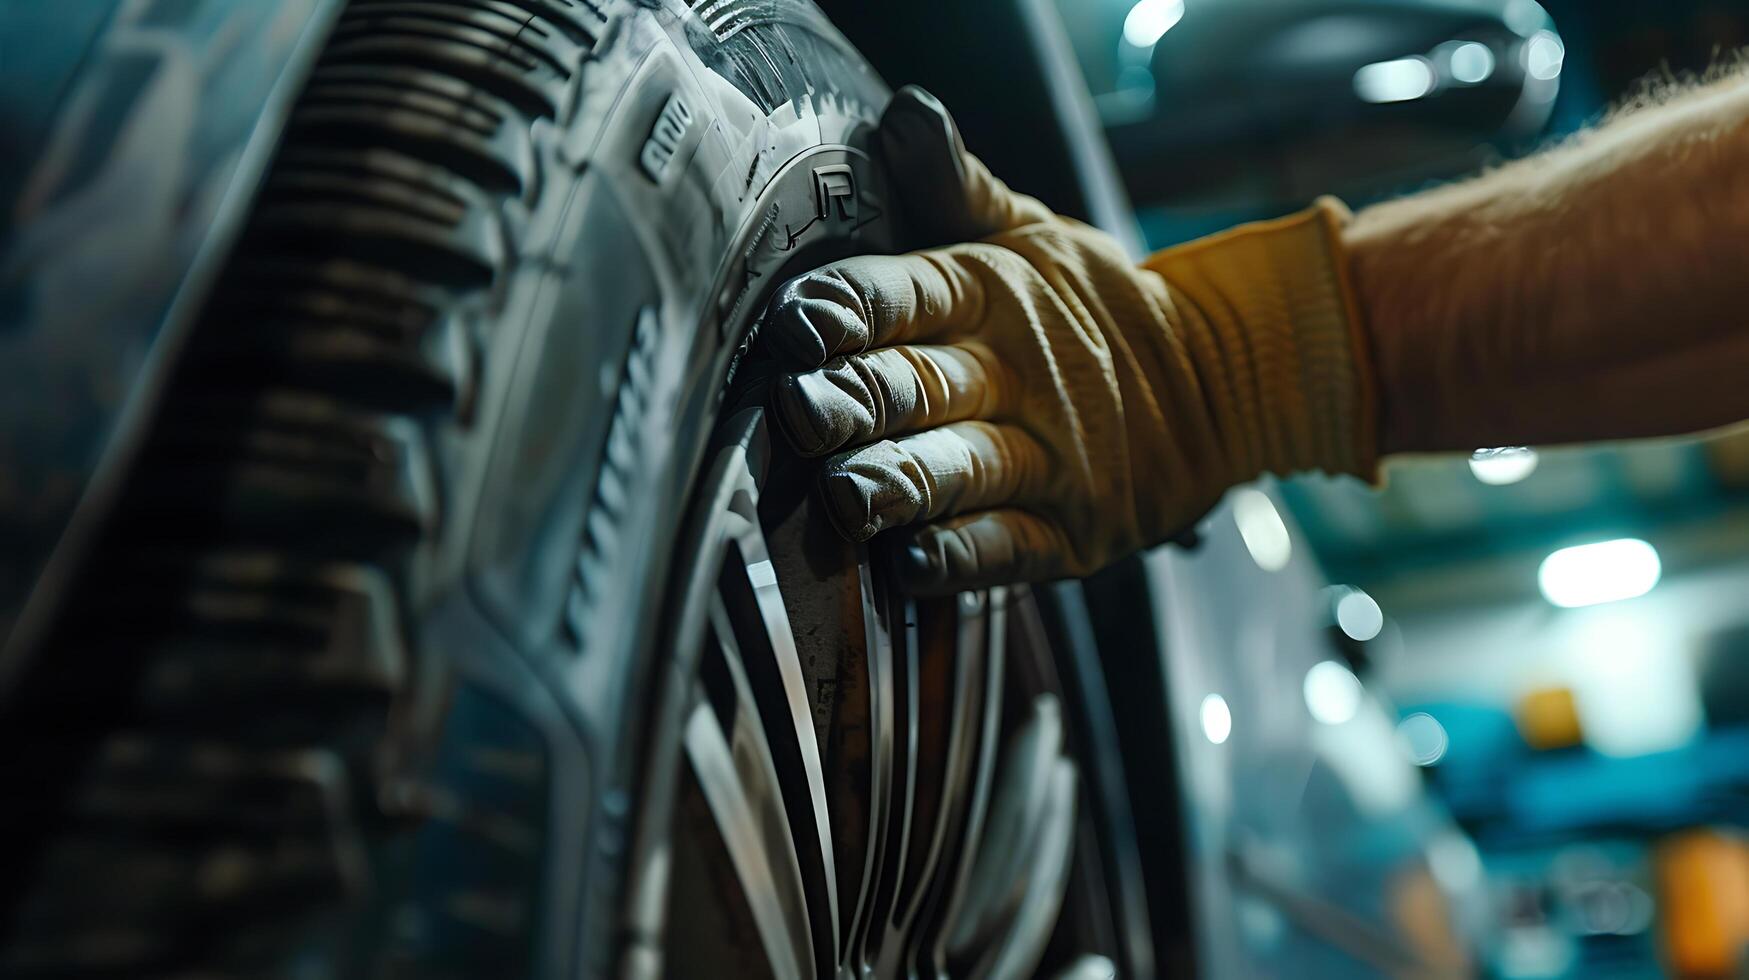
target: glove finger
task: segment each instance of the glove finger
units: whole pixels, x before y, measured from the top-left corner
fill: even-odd
[[[952,254],[936,252],[894,256],[865,256],[845,260],[794,278],[780,286],[771,305],[763,332],[775,348],[799,368],[816,368],[834,358],[902,342],[950,339],[956,329],[977,323],[984,311],[983,283]]]
[[[918,529],[898,552],[896,565],[901,584],[915,595],[932,596],[1023,582],[1042,582],[1069,576],[1074,558],[1070,538],[1059,524],[1024,510],[1004,509],[971,514]]]
[[[894,186],[899,189],[900,205],[913,231],[930,244],[939,245],[982,239],[998,233],[1049,219],[1051,211],[1036,199],[1013,192],[966,149],[960,130],[944,106],[925,90],[908,85],[895,94],[879,125],[879,144]]]
[[[1006,370],[982,343],[959,346],[898,346],[838,359],[816,371],[782,376],[775,387],[774,402],[781,423],[795,449],[803,455],[815,456],[876,440],[930,429],[955,422],[999,417],[1011,389]]]
[[[968,512],[1037,501],[1050,470],[1047,450],[1022,428],[969,420],[832,456],[821,479],[828,510],[844,535],[861,542],[888,528],[936,520]]]

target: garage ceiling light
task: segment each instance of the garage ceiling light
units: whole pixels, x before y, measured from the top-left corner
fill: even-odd
[[[1412,57],[1365,65],[1356,72],[1353,79],[1355,93],[1362,100],[1371,103],[1391,103],[1415,100],[1431,94],[1436,87],[1437,77],[1431,64],[1424,58]]]
[[[1211,693],[1204,698],[1201,704],[1199,713],[1201,726],[1206,738],[1212,743],[1218,745],[1227,741],[1232,729],[1232,717],[1225,699],[1218,694]]]
[[[1272,572],[1280,571],[1289,564],[1292,554],[1292,541],[1290,533],[1271,499],[1263,492],[1250,488],[1242,488],[1233,494],[1233,517],[1247,550],[1260,568]]]
[[[1383,629],[1384,619],[1382,609],[1371,596],[1362,590],[1355,588],[1344,593],[1336,604],[1335,617],[1338,625],[1345,635],[1358,642],[1366,642],[1375,639]]]
[[[1333,661],[1323,661],[1313,666],[1304,677],[1303,694],[1310,714],[1318,722],[1329,725],[1343,725],[1355,718],[1363,701],[1363,685],[1347,667]]]
[[[1548,31],[1541,31],[1528,41],[1524,49],[1524,55],[1526,70],[1531,77],[1541,80],[1553,80],[1561,74],[1564,62],[1564,46],[1558,36]]]
[[[1123,28],[1124,39],[1130,44],[1138,48],[1152,47],[1174,26],[1182,19],[1185,11],[1183,0],[1140,0],[1128,13]]]
[[[1535,451],[1524,447],[1504,447],[1477,450],[1469,460],[1469,468],[1476,479],[1481,483],[1492,486],[1505,486],[1517,483],[1529,477],[1538,468],[1539,458]]]
[[[1487,45],[1479,42],[1469,41],[1458,44],[1452,48],[1449,58],[1449,66],[1453,79],[1460,83],[1474,85],[1485,81],[1495,72],[1496,60],[1492,51]]]
[[[1646,541],[1635,539],[1619,539],[1563,549],[1555,552],[1543,561],[1538,574],[1539,586],[1545,598],[1554,605],[1566,608],[1582,607],[1634,598],[1645,594],[1655,587],[1661,576],[1661,562],[1657,551]]]
[[[1438,720],[1426,712],[1415,712],[1404,717],[1397,726],[1397,733],[1411,761],[1417,766],[1426,767],[1438,764],[1445,756],[1450,745],[1448,733]]]

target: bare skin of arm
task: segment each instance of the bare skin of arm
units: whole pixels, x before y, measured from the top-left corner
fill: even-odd
[[[1472,180],[1365,210],[1345,232],[1358,298],[1371,336],[1380,392],[1380,450],[1385,453],[1467,450],[1482,446],[1557,443],[1679,434],[1749,420],[1749,329],[1744,329],[1749,285],[1744,256],[1749,245],[1749,74],[1739,73],[1653,108],[1626,113],[1564,146]]]

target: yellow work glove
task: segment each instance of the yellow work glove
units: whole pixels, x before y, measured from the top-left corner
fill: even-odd
[[[1372,374],[1358,325],[1339,234],[1348,213],[1332,201],[1285,219],[1252,225],[1160,253],[1137,268],[1114,239],[1010,191],[964,150],[948,115],[926,94],[911,88],[898,94],[879,135],[912,224],[936,241],[979,236],[982,240],[903,256],[853,258],[792,280],[777,291],[764,331],[795,370],[775,385],[774,412],[799,453],[825,456],[822,495],[841,531],[859,542],[889,528],[916,525],[898,560],[906,585],[922,594],[1082,575],[1183,531],[1232,487],[1265,474],[1317,470],[1371,477],[1377,462]]]

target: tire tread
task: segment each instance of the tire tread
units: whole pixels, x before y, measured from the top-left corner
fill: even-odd
[[[37,704],[4,720],[33,747],[16,774],[39,789],[0,824],[41,844],[14,900],[12,942],[0,949],[0,975],[13,976],[281,975],[316,951],[344,974],[356,967],[345,937],[380,871],[369,857],[417,825],[436,828],[498,870],[472,888],[437,889],[443,929],[468,947],[455,961],[507,969],[526,957],[527,901],[510,886],[539,855],[527,819],[542,808],[539,785],[506,789],[512,811],[482,810],[385,781],[384,749],[416,665],[409,584],[444,531],[434,434],[466,437],[483,344],[473,323],[490,321],[495,291],[512,267],[504,246],[506,217],[538,190],[530,128],[561,113],[606,21],[596,5],[565,0],[353,0],[298,101],[252,216],[179,365],[125,497],[31,679]],[[477,739],[524,747],[528,739],[502,724]],[[388,948],[374,954],[390,973],[407,969]],[[127,882],[122,890],[89,887],[104,879]]]

